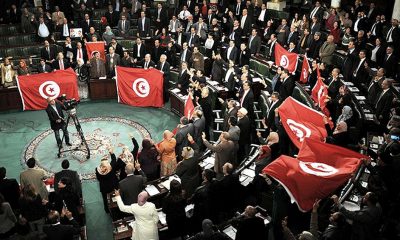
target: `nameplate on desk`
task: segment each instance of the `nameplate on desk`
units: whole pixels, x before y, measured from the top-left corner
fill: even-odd
[[[148,196],[153,196],[158,194],[160,193],[158,189],[153,185],[148,185],[145,189],[145,191],[150,195]]]
[[[160,183],[160,185],[161,185],[167,189],[170,190],[170,184],[172,180],[178,180],[176,181],[181,182],[181,179],[179,177],[175,176],[170,176],[168,179]]]

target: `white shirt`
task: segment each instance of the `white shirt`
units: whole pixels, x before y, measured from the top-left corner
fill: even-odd
[[[311,13],[310,16],[310,18],[313,18],[319,9],[319,7],[315,7]]]
[[[45,24],[46,23],[41,23],[39,26],[38,31],[38,35],[41,37],[45,38],[49,36],[50,34],[49,30]]]
[[[145,31],[145,18],[142,18],[142,30]]]
[[[354,31],[357,32],[358,32],[358,27],[359,21],[363,18],[358,18],[354,24]]]
[[[358,66],[354,72],[353,75],[355,77],[358,71],[362,64],[364,64],[365,60],[365,58],[362,59],[361,58]]]
[[[189,15],[191,15],[189,11],[185,10],[182,10],[179,14],[179,18],[185,20],[187,19]]]
[[[171,31],[172,32],[176,32],[176,20],[174,21],[172,21],[171,28],[170,32]]]
[[[233,47],[229,47],[227,50],[227,58],[229,61],[229,57],[233,49]]]
[[[371,55],[371,60],[375,62],[376,62],[376,54],[377,52],[381,46],[377,46],[372,50]]]
[[[214,40],[212,39],[207,39],[205,43],[205,48],[208,49],[212,49],[212,48],[214,44]]]
[[[137,52],[137,57],[140,57],[140,52],[141,44],[138,44],[137,47],[138,51]]]
[[[392,26],[388,32],[387,37],[386,38],[387,42],[393,42],[392,35],[392,33],[395,27]]]
[[[266,13],[266,9],[262,10],[258,18],[259,21],[264,21],[265,13]]]
[[[227,72],[226,73],[225,78],[225,82],[228,82],[230,76],[234,71],[234,69],[233,68],[229,68]]]
[[[64,24],[63,27],[63,36],[65,37],[69,36],[69,33],[68,24]]]
[[[245,90],[240,102],[240,106],[243,107],[243,104],[244,100],[250,89],[249,90]]]
[[[241,23],[241,25],[240,25],[243,30],[245,23],[245,22],[247,18],[247,15],[243,15],[245,16],[242,16]]]

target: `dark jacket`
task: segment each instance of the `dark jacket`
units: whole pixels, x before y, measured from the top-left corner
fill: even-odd
[[[198,146],[195,142],[194,144],[190,144],[190,146],[194,149],[195,153],[195,155],[191,158],[182,160],[178,165],[176,169],[176,174],[180,177],[182,185],[183,191],[184,189],[186,193],[185,193],[188,198],[192,195],[200,183],[200,172],[198,162],[199,164],[198,157]]]
[[[121,193],[121,197],[124,204],[126,205],[130,205],[136,203],[137,203],[137,197],[139,193],[143,190],[146,182],[146,176],[144,172],[140,170],[140,175],[132,175],[128,176],[119,182],[119,188]]]
[[[61,104],[58,102],[56,102],[56,106],[57,112],[50,106],[52,105],[48,105],[46,109],[46,112],[50,121],[51,129],[53,130],[57,130],[61,129],[64,125],[65,124],[64,119],[64,115],[62,109],[63,109]],[[57,122],[55,121],[60,120],[61,118],[61,122]],[[58,115],[57,113],[58,111]]]

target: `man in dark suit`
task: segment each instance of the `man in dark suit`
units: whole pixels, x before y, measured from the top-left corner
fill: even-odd
[[[239,46],[242,40],[241,38],[242,34],[242,28],[241,30],[239,22],[238,20],[234,20],[233,24],[233,28],[232,29],[228,36],[229,40],[233,40],[235,44],[235,46]]]
[[[247,114],[248,114],[248,110],[242,107],[237,111],[238,123],[237,125],[240,129],[240,135],[238,143],[239,143],[238,156],[237,155],[238,164],[240,164],[248,154],[250,149],[251,137],[251,122]]]
[[[189,80],[190,78],[188,66],[187,62],[181,62],[181,68],[179,72],[177,83],[178,83],[178,87],[181,91],[184,96],[185,94],[186,96],[190,81]]]
[[[157,5],[157,9],[156,9],[154,18],[152,19],[155,19],[155,23],[156,29],[157,30],[160,32],[162,29],[163,28],[167,28],[169,22],[168,19],[168,13],[166,9],[164,9],[161,3],[158,3]]]
[[[297,45],[299,39],[299,35],[296,27],[291,25],[290,30],[287,40],[285,44],[285,46],[289,46],[289,43],[292,42],[296,45]]]
[[[157,38],[154,42],[154,45],[152,49],[152,55],[151,53],[152,58],[156,61],[159,61],[160,57],[165,51],[165,49],[164,48],[160,46],[160,42]]]
[[[202,146],[202,132],[204,132],[206,127],[206,120],[204,116],[203,117],[203,112],[200,110],[195,110],[192,117],[194,129],[194,133],[193,138],[196,143],[198,146]]]
[[[284,46],[288,37],[290,31],[288,26],[287,25],[287,21],[286,19],[282,19],[281,24],[277,29],[276,31],[277,37],[278,42],[283,46]]]
[[[359,32],[361,30],[367,32],[368,30],[368,20],[365,15],[364,11],[361,11],[357,13],[357,18],[354,23],[353,26],[353,31],[355,32]]]
[[[186,37],[189,48],[191,48],[191,49],[195,46],[196,46],[200,43],[200,39],[198,35],[197,35],[194,27],[192,27],[190,31],[190,34]]]
[[[268,46],[269,50],[267,54],[267,59],[274,62],[275,60],[275,44],[277,43],[277,39],[276,34],[271,34],[270,40],[268,42]]]
[[[236,2],[233,6],[232,12],[233,12],[235,17],[237,18],[235,19],[240,19],[240,17],[245,6],[244,5],[242,1],[240,0],[236,0]]]
[[[94,25],[94,24],[92,20],[90,20],[90,17],[88,13],[87,12],[84,16],[85,19],[79,23],[79,25],[82,29],[83,34],[86,36],[88,36],[90,32],[90,28],[95,26]],[[89,39],[90,41],[92,40],[90,39]]]
[[[313,41],[311,43],[309,50],[307,52],[307,56],[311,58],[315,59],[319,57],[319,51],[323,43],[323,42],[320,37],[321,37],[321,33],[320,32],[316,32],[314,35]]]
[[[328,95],[331,99],[335,99],[339,92],[339,88],[343,85],[340,78],[339,77],[340,71],[338,68],[334,68],[332,71],[331,76],[327,79],[326,83],[328,86]]]
[[[317,18],[315,16],[314,18],[313,16],[312,21],[310,24],[310,32],[313,36],[316,32],[320,32],[321,26],[321,25]]]
[[[41,59],[40,62],[36,68],[37,68],[38,73],[48,73],[52,71],[52,69],[50,65],[46,63],[45,59]]]
[[[106,55],[106,72],[108,76],[113,77],[115,76],[115,67],[120,65],[120,58],[119,54],[115,53],[115,49],[112,47],[110,47],[109,50],[109,54]]]
[[[248,112],[247,116],[251,119],[254,119],[254,96],[253,92],[251,88],[251,84],[249,81],[245,81],[243,84],[242,89],[239,94],[239,99],[240,107],[245,108]]]
[[[52,45],[49,44],[49,41],[45,40],[44,42],[44,46],[41,50],[40,52],[41,58],[45,60],[46,62],[47,63],[52,64],[55,60],[57,55],[56,50],[56,48]]]
[[[43,232],[45,233],[48,240],[68,240],[75,239],[75,237],[79,236],[80,231],[80,227],[78,222],[73,218],[72,213],[63,207],[61,215],[62,220],[60,222],[60,214],[56,211],[51,211],[48,215],[48,225],[43,225]]]
[[[70,66],[70,62],[66,59],[64,58],[64,54],[61,52],[59,52],[58,55],[57,60],[53,62],[53,69],[56,70],[65,70],[69,68]]]
[[[393,50],[394,52],[394,48],[392,45],[388,45],[386,49],[386,54],[383,59],[383,63],[382,66],[386,71],[386,77],[395,79],[397,69],[398,61],[397,57],[394,55]]]
[[[249,63],[251,55],[250,51],[247,47],[245,43],[242,43],[240,46],[240,50],[238,59],[238,63],[239,67],[241,67],[245,65],[249,65]]]
[[[184,147],[189,146],[188,133],[192,136],[194,135],[194,128],[193,124],[189,122],[188,118],[184,116],[185,117],[181,117],[180,122],[179,126],[178,124],[178,129],[175,135],[176,143],[176,145],[175,150],[178,162],[182,160],[182,151]]]
[[[130,28],[130,22],[131,21],[127,20],[125,15],[122,15],[121,18],[122,19],[118,21],[118,29],[120,33],[120,35],[125,36],[127,35]]]
[[[114,11],[112,5],[110,5],[108,6],[108,10],[105,14],[105,16],[107,20],[108,25],[112,28],[112,27],[116,27],[118,23],[119,19],[119,12]]]
[[[343,64],[343,75],[345,79],[343,80],[347,81],[351,81],[352,79],[352,73],[353,65],[356,64],[358,56],[358,53],[355,48],[355,44],[354,40],[351,40],[348,45],[348,49],[346,57]]]
[[[130,205],[136,203],[137,203],[137,197],[141,191],[143,191],[144,188],[146,183],[146,176],[142,169],[141,170],[140,165],[139,163],[135,163],[135,165],[131,163],[128,163],[125,167],[125,171],[127,175],[127,177],[120,181],[119,184],[120,193],[122,200],[125,205]],[[134,174],[135,170],[136,169],[140,174],[141,175],[136,175]]]
[[[359,58],[357,62],[353,65],[352,76],[352,82],[357,85],[360,86],[363,84],[367,84],[367,82],[369,74],[367,70],[368,65],[368,61],[366,57],[366,52],[365,50],[361,50],[359,53]]]
[[[182,49],[180,54],[180,58],[181,62],[186,62],[189,66],[190,64],[190,60],[192,56],[192,52],[189,50],[188,43],[186,42],[184,42],[182,46]]]
[[[382,37],[383,32],[382,34],[383,25],[382,25],[380,16],[378,15],[376,18],[375,22],[373,22],[369,30],[369,32],[367,32],[367,34],[369,41],[373,43],[375,40],[375,39],[379,37],[379,38]]]
[[[252,32],[248,42],[248,47],[252,56],[254,55],[258,55],[260,51],[261,45],[261,40],[260,35],[259,37],[256,29],[252,29]]]
[[[2,167],[0,167],[0,192],[4,197],[6,202],[10,203],[12,209],[19,209],[19,204],[18,204],[20,196],[20,188],[18,182],[14,179],[10,179],[6,177],[6,168]]]
[[[63,24],[56,25],[56,31],[60,33],[61,39],[65,39],[70,36],[70,30],[72,26],[73,25],[69,24],[67,18],[64,18],[63,20]]]
[[[137,22],[138,24],[138,37],[150,37],[150,19],[146,17],[146,16],[145,12],[142,11],[141,13],[141,17],[139,18]]]
[[[65,139],[66,145],[71,146],[69,139],[69,136],[66,123],[64,118],[63,107],[60,102],[56,102],[54,98],[47,98],[48,105],[46,109],[46,112],[50,121],[51,128],[54,132],[58,147],[62,149],[62,142],[60,136],[59,130],[61,129],[63,132]]]
[[[379,96],[375,104],[375,114],[379,121],[381,126],[385,128],[385,127],[389,121],[390,117],[390,111],[392,106],[392,102],[394,97],[394,95],[391,89],[390,90],[391,84],[390,80],[385,79],[382,83],[381,88],[382,86],[382,91]]]
[[[144,68],[145,69],[155,68],[156,66],[155,62],[153,60],[152,62],[151,56],[150,54],[146,54],[144,59],[139,62],[138,65]]]
[[[277,128],[275,124],[275,109],[279,107],[282,102],[280,100],[280,96],[278,92],[274,92],[271,94],[270,101],[270,105],[266,114],[265,121],[266,124],[272,132],[277,130]]]
[[[255,207],[251,206],[247,206],[244,213],[241,217],[237,222],[237,225],[236,240],[243,240],[248,239],[259,240],[266,239],[267,237],[264,222],[262,218],[256,216],[257,211]]]
[[[288,70],[286,69],[284,69],[281,75],[282,83],[280,87],[280,91],[279,94],[282,101],[286,100],[286,98],[292,95],[295,84],[294,80],[290,77],[290,74]]]
[[[68,178],[71,183],[72,189],[73,192],[77,195],[81,197],[82,197],[82,191],[80,178],[77,172],[72,170],[68,170],[70,165],[68,160],[63,160],[61,164],[63,170],[54,174],[54,189],[57,194],[58,192],[58,185],[57,183],[63,178]]]
[[[232,60],[233,61],[236,63],[238,54],[238,50],[233,40],[230,40],[228,48],[226,49],[226,53],[225,57],[226,61]]]
[[[133,53],[132,57],[137,61],[141,61],[144,57],[146,53],[146,49],[144,43],[143,45],[143,41],[139,38],[136,39],[136,43],[133,47]]]
[[[322,21],[324,12],[324,10],[320,3],[320,1],[318,1],[315,3],[315,7],[311,10],[309,17],[309,19],[313,19],[311,18],[315,17],[320,21]]]
[[[249,36],[251,32],[252,22],[252,20],[253,16],[249,16],[248,14],[248,10],[247,9],[243,9],[242,14],[242,16],[240,20],[240,27],[242,30],[242,34],[245,36]]]
[[[168,89],[169,89],[170,71],[170,64],[165,60],[167,60],[167,56],[164,54],[162,54],[159,59],[160,59],[158,63],[157,64],[156,68],[162,72],[163,74],[163,87],[164,91],[163,92],[163,96],[164,102],[168,102],[169,98]]]
[[[374,106],[382,90],[382,87],[381,89],[382,84],[385,79],[385,69],[383,68],[379,68],[375,76],[373,76],[371,81],[368,86],[367,90],[368,94],[367,95],[367,99],[370,105],[370,106]]]
[[[74,50],[74,61],[76,64],[78,58],[79,59],[83,59],[84,63],[86,63],[88,59],[87,53],[86,48],[85,50],[82,46],[82,44],[81,42],[77,42],[76,47]]]
[[[100,54],[99,52],[95,52],[94,56],[90,61],[89,66],[90,64],[90,77],[93,78],[105,77],[106,75],[106,71],[105,64],[104,60],[100,58]]]

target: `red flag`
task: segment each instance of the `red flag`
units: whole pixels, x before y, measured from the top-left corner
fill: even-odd
[[[18,76],[17,82],[23,105],[23,110],[39,110],[46,109],[47,105],[47,98],[52,97],[57,97],[66,94],[67,98],[74,98],[79,101],[78,87],[77,84],[77,78],[75,72],[70,68],[66,70],[58,70],[54,72],[30,75]]]
[[[100,58],[104,60],[105,62],[105,42],[103,41],[99,41],[101,42],[86,42],[86,45],[85,43],[87,53],[89,60],[94,57],[94,53],[97,52],[101,53],[100,54]]]
[[[275,46],[275,65],[280,66],[281,66],[285,69],[288,69],[290,73],[296,71],[297,67],[297,62],[298,55],[295,53],[291,53],[289,52],[285,49],[278,43],[276,43]]]
[[[310,66],[306,55],[305,55],[303,60],[301,73],[299,81],[302,83],[307,83],[308,81]]]
[[[321,113],[299,102],[292,97],[288,97],[280,106],[278,109],[280,118],[283,126],[285,129],[289,137],[296,147],[300,148],[302,143],[306,138],[310,138],[314,139],[318,141],[324,141],[327,135],[323,119],[324,115]]]
[[[330,115],[329,111],[326,107],[326,103],[325,100],[327,99],[328,95],[328,91],[327,87],[323,82],[321,78],[319,67],[317,67],[317,81],[312,90],[312,94],[311,95],[313,99],[317,104],[320,108],[322,112],[324,112],[325,115],[328,116]]]
[[[164,103],[163,102],[163,75],[160,71],[153,68],[152,69],[130,68],[121,67],[117,66],[116,71],[116,80],[118,95],[118,101],[125,104],[133,106],[146,107],[162,107]]]
[[[185,102],[184,115],[185,116],[189,119],[191,119],[192,113],[193,115],[194,108],[193,101],[190,95],[189,94]]]
[[[291,198],[292,202],[296,202],[301,211],[307,211],[311,210],[316,199],[322,199],[330,195],[339,187],[347,181],[358,168],[361,159],[369,157],[338,146],[317,141],[310,139],[306,139],[301,148],[297,159],[283,155],[264,168],[262,172],[277,180],[286,190]]]

